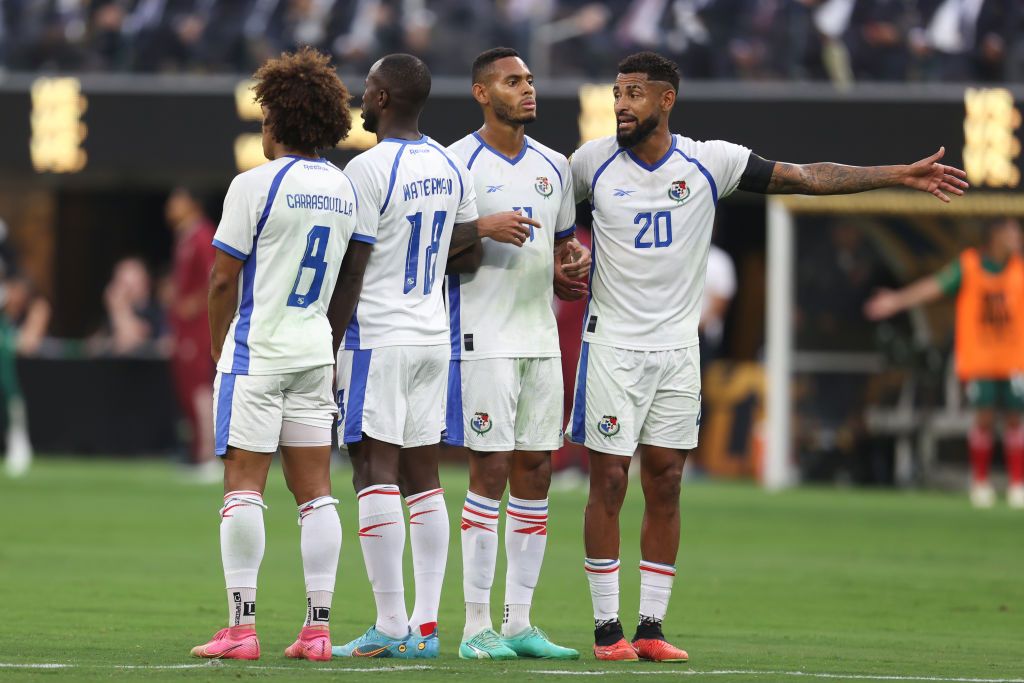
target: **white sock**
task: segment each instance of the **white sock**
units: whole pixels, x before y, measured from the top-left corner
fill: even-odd
[[[463,584],[466,607],[466,622],[463,637],[469,638],[483,630],[492,628],[490,613],[490,594],[494,576],[498,544],[497,533],[500,502],[471,492],[467,492],[461,523],[461,539],[463,563]]]
[[[414,609],[409,621],[410,630],[423,636],[428,635],[436,629],[441,591],[446,568],[450,531],[449,520],[442,489],[438,488],[412,495],[405,499],[409,509],[410,537],[414,569],[415,591]]]
[[[372,485],[358,492],[359,535],[368,577],[371,581],[377,608],[376,629],[393,638],[404,638],[409,631],[404,596],[403,571],[403,559],[406,532],[399,489],[394,485]]]
[[[639,566],[641,575],[640,610],[640,618],[663,621],[667,610],[675,574],[675,566],[645,561],[641,561]]]
[[[530,607],[544,557],[547,538],[548,500],[525,500],[510,496],[506,509],[505,544],[507,564],[504,618],[501,633],[508,638],[530,628]]]
[[[220,513],[222,519],[220,527],[221,549],[227,594],[229,616],[228,626],[249,625],[255,624],[255,599],[258,573],[265,549],[265,534],[263,512],[266,507],[260,493],[255,491],[234,491],[226,494]]]
[[[594,613],[595,622],[600,622],[618,619],[619,605],[619,568],[620,564],[618,559],[599,559],[585,558],[585,570],[589,581]]]
[[[299,506],[300,543],[307,595],[307,608],[304,626],[327,626],[329,622],[332,598],[335,587],[337,569],[342,542],[342,530],[336,507],[338,500],[330,496],[322,496]]]

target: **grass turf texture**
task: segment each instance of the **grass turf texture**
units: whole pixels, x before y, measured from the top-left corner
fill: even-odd
[[[466,478],[463,469],[443,472],[452,524],[450,559],[441,612],[442,657],[422,669],[375,673],[372,680],[493,680],[510,675],[519,680],[558,679],[544,670],[643,672],[657,680],[690,672],[731,670],[828,672],[842,674],[998,678],[1024,677],[1021,637],[1024,632],[1024,515],[1007,510],[973,511],[962,496],[811,489],[768,495],[748,485],[697,482],[684,485],[682,545],[674,594],[665,627],[667,637],[690,652],[690,665],[597,663],[590,652],[592,629],[590,598],[582,567],[582,490],[552,495],[547,555],[535,601],[534,619],[556,642],[581,650],[581,662],[464,662],[456,654],[463,624],[458,519]],[[116,666],[194,664],[187,651],[224,625],[226,610],[218,542],[219,487],[184,484],[171,466],[157,462],[53,460],[42,460],[24,481],[0,480],[0,680],[226,680],[242,676],[268,680],[314,680],[330,668],[365,679],[359,670],[402,665],[393,661],[334,660],[326,664],[287,661],[281,654],[298,631],[305,609],[295,508],[276,467],[267,488],[267,551],[261,571],[257,615],[264,658],[254,663],[230,662],[198,669],[120,669]],[[332,635],[339,644],[362,633],[373,620],[373,602],[356,535],[356,510],[345,470],[334,475],[345,537],[332,618]],[[642,510],[639,482],[633,482],[622,514],[622,617],[630,636],[638,604],[638,539]],[[500,558],[492,601],[495,624],[500,624],[504,569]],[[22,670],[4,664],[48,662],[74,665],[64,670]],[[714,675],[714,681],[779,679],[779,675]],[[411,609],[412,587],[407,550],[407,599]]]

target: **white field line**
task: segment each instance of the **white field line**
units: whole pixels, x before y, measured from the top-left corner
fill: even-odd
[[[628,670],[583,671],[579,670],[542,670],[520,669],[524,674],[558,676],[760,676],[873,681],[904,681],[926,683],[1024,683],[1024,678],[993,678],[866,674],[770,670],[745,670],[741,669],[715,670],[672,669],[666,668],[658,671]],[[226,664],[217,660],[203,663],[164,665],[116,665],[60,663],[0,663],[0,669],[50,670],[59,669],[155,670],[181,670],[215,668],[228,665],[233,669],[296,671],[313,671],[331,673],[399,673],[409,671],[450,671],[450,667],[422,665],[406,665],[370,667],[338,667],[320,666],[297,668],[293,667],[238,664]]]

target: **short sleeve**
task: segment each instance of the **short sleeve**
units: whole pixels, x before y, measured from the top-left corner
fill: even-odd
[[[573,197],[574,203],[578,203],[588,199],[590,192],[590,185],[589,180],[591,175],[587,170],[588,167],[587,160],[588,155],[586,147],[582,147],[575,152],[569,159],[569,168],[573,190]]]
[[[962,278],[962,270],[960,258],[956,258],[936,274],[936,278],[944,295],[949,296],[957,294],[961,286]]]
[[[456,216],[455,220],[455,224],[467,223],[478,219],[479,215],[477,207],[477,200],[475,186],[471,173],[459,158],[452,154],[453,163],[456,167],[459,174],[463,187],[463,191]]]
[[[718,191],[718,198],[722,199],[735,191],[744,172],[751,152],[749,148],[736,144],[720,140],[714,140],[704,143],[700,161],[707,166],[715,181]]]
[[[383,201],[382,187],[386,187],[386,179],[378,177],[373,166],[364,155],[359,155],[346,165],[344,172],[353,185],[357,200],[356,225],[352,239],[360,240],[372,243],[376,241]]]
[[[233,180],[225,196],[222,217],[214,235],[213,246],[240,260],[246,260],[252,249],[259,218],[252,193],[248,191],[247,184],[241,175]]]
[[[561,202],[557,218],[557,224],[553,227],[556,231],[554,238],[558,240],[569,237],[575,233],[575,210],[576,206],[575,189],[571,167],[567,163],[564,172],[566,176],[563,184]]]

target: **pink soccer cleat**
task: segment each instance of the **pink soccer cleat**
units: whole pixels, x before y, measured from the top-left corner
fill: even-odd
[[[302,628],[297,640],[285,650],[285,657],[318,661],[326,661],[331,659],[332,651],[329,632],[327,628],[320,626]]]
[[[254,625],[242,625],[223,629],[217,632],[211,641],[205,644],[192,648],[191,655],[195,657],[217,659],[257,660],[260,658],[260,647]]]

